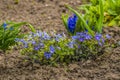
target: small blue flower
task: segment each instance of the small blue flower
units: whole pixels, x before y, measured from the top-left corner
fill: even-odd
[[[95,35],[95,39],[98,41],[98,45],[102,46],[104,43],[105,42],[103,36],[102,38],[102,34],[98,34],[98,33]]]
[[[19,39],[18,41],[23,43],[25,49],[26,48],[28,47],[28,43],[23,39]]]
[[[44,32],[38,31],[37,30],[37,34],[36,32],[37,36],[42,37],[43,33]]]
[[[34,50],[38,51],[40,48],[44,48],[44,44],[43,43],[39,43],[39,44],[34,46]]]
[[[36,43],[36,41],[32,40],[32,44],[35,45]]]
[[[100,41],[102,37],[102,35],[97,33],[95,36],[95,39],[98,41]]]
[[[72,37],[72,39],[76,39],[80,41],[81,42],[86,41],[84,40],[89,40],[93,37],[87,33],[89,32],[77,32],[75,36]]]
[[[83,38],[79,38],[80,43],[81,42],[84,42],[85,39]]]
[[[102,46],[102,43],[100,42],[97,43],[99,44],[97,45]]]
[[[54,54],[53,53],[55,52],[55,48],[52,46],[50,46],[50,53]]]
[[[80,47],[82,46],[78,45],[78,49],[82,48]]]
[[[75,14],[69,17],[67,22],[68,28],[68,30],[72,33],[74,33],[76,27],[77,19],[78,19],[76,15]]]
[[[72,36],[72,40],[76,40],[80,37],[76,35],[74,36]]]
[[[107,39],[110,39],[111,37],[108,33],[106,36]]]
[[[55,40],[59,42],[60,39],[63,39],[63,36],[61,34],[57,34],[56,36],[55,34]]]
[[[44,34],[43,35],[43,39],[48,40],[50,40],[50,36],[45,32],[43,32]]]
[[[3,23],[3,27],[5,31],[7,28],[7,24],[5,23]]]
[[[86,41],[87,40],[89,40],[93,37],[92,36],[86,33],[85,36]]]
[[[44,44],[43,43],[39,43],[40,48],[44,48]]]
[[[11,31],[15,28],[12,27],[10,27],[10,31]]]
[[[40,46],[34,46],[34,50],[38,51],[40,48]]]
[[[74,46],[75,42],[73,41],[72,41],[68,43],[68,47],[70,48],[74,48]]]
[[[45,52],[44,55],[46,59],[50,59],[52,55],[50,52]]]

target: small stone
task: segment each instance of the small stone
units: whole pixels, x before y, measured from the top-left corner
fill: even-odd
[[[118,45],[120,46],[120,41],[118,41]]]
[[[46,4],[44,5],[47,7],[50,5]]]

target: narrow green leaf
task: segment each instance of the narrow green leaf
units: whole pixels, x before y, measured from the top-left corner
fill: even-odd
[[[29,26],[32,32],[36,32],[35,28],[30,24],[28,23]]]

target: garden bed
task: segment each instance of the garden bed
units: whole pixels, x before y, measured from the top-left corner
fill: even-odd
[[[97,59],[93,60],[89,60],[85,61],[85,60],[73,63],[71,63],[68,65],[59,65],[55,67],[51,67],[50,65],[40,65],[35,63],[33,64],[29,62],[23,62],[24,56],[21,56],[19,52],[15,49],[7,54],[7,68],[4,68],[4,60],[5,56],[4,55],[0,53],[0,80],[58,80],[56,79],[61,80],[119,80],[120,78],[120,28],[118,27],[110,27],[108,28],[104,28],[104,32],[107,33],[109,33],[111,36],[112,37],[110,41],[111,45],[114,43],[118,45],[116,46],[107,48],[104,50],[104,54],[98,57]],[[1,0],[0,3],[0,13],[1,21],[9,20],[18,21],[25,21],[29,22],[33,25],[36,26],[36,30],[40,25],[40,28],[49,32],[51,30],[56,30],[59,32],[65,31],[65,29],[63,26],[63,24],[60,17],[62,13],[64,13],[68,12],[64,6],[65,3],[67,3],[73,6],[76,6],[81,4],[80,0],[75,1],[73,0],[69,1],[69,0],[26,0],[19,0],[21,1],[17,4],[14,3],[13,0],[10,0],[6,2],[5,0]]]

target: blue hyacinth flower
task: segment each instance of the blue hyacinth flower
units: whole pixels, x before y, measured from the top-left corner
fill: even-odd
[[[74,15],[69,17],[67,22],[68,28],[68,30],[72,33],[74,33],[76,27],[77,19],[78,19],[76,15],[74,13]]]

